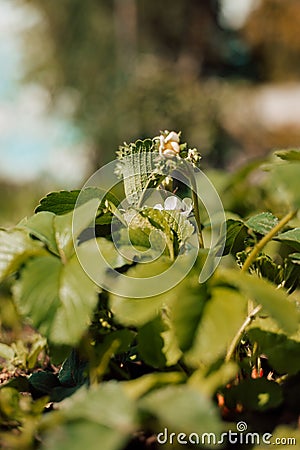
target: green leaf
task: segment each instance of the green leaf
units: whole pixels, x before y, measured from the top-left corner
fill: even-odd
[[[118,154],[119,164],[118,169],[118,173],[123,176],[124,186],[127,201],[133,206],[138,206],[143,197],[148,189],[156,187],[161,182],[165,176],[157,173],[155,161],[159,154],[156,146],[154,140],[150,139],[145,139],[144,141],[139,140],[134,143],[120,147]]]
[[[203,312],[205,305],[208,300],[210,295],[207,288],[206,284],[199,285],[199,283],[195,286],[191,284],[191,277],[177,288],[177,294],[171,310],[171,319],[174,330],[179,346],[182,351],[187,351],[192,346]]]
[[[288,245],[297,251],[300,251],[300,228],[296,228],[291,230],[290,230],[280,234],[275,238],[274,239]]]
[[[272,164],[269,179],[269,188],[272,194],[282,201],[289,206],[289,209],[299,208],[300,206],[299,174],[300,164],[299,166],[299,161],[293,161],[289,162],[282,162],[278,164]]]
[[[38,206],[35,211],[37,213],[42,211],[46,211],[51,212],[57,215],[60,215],[68,213],[74,210],[79,194],[81,193],[80,199],[81,205],[87,202],[92,199],[99,198],[105,193],[102,189],[95,187],[89,187],[82,191],[78,190],[66,191],[53,192],[49,193],[46,197],[42,198]],[[116,200],[114,196],[107,192],[101,203],[108,199],[114,203]]]
[[[60,369],[58,376],[59,382],[60,380],[61,385],[68,387],[79,386],[83,384],[86,380],[85,371],[87,367],[87,361],[80,358],[78,350],[73,349],[69,355],[63,363]]]
[[[164,341],[161,334],[165,331],[166,327],[162,319],[158,316],[150,322],[149,322],[142,327],[140,329],[137,336],[137,346],[139,354],[144,362],[148,365],[157,368],[162,368],[166,366],[166,358],[163,352],[164,345]]]
[[[92,199],[80,206],[74,212],[54,217],[54,225],[56,241],[59,253],[63,259],[68,259],[74,254],[74,246],[73,242],[90,224],[95,218],[94,213],[98,203],[98,199]]]
[[[265,411],[269,409],[278,407],[283,402],[281,386],[274,381],[267,380],[266,378],[259,378],[257,379],[250,379],[242,381],[238,386],[234,386],[229,389],[224,390],[225,404],[230,408],[235,408],[238,404],[242,404],[245,409],[249,411]]]
[[[123,245],[123,244],[127,245],[131,243],[133,246],[140,247],[145,247],[145,249],[149,248],[150,246],[149,236],[151,232],[156,229],[150,224],[148,219],[139,213],[130,209],[127,212],[127,217],[131,216],[129,220],[128,228],[123,228],[121,232],[119,241],[119,245]],[[130,241],[128,241],[127,233],[128,233]]]
[[[202,258],[198,259],[187,277],[167,292],[152,297],[140,298],[121,297],[111,293],[109,305],[117,321],[126,326],[141,326],[156,317],[160,313],[162,306],[171,307],[175,301],[177,303],[174,310],[172,306],[172,315],[175,314],[172,327],[178,326],[178,333],[175,328],[174,330],[180,340],[181,325],[186,322],[181,321],[181,314],[186,314],[189,320],[194,313],[198,316],[198,310],[201,306],[201,290],[198,279],[200,267],[203,267],[206,255]],[[127,271],[128,278],[121,281],[119,285],[121,291],[125,293],[130,292],[135,293],[134,289],[131,288],[130,277],[143,278],[151,277],[168,269],[172,263],[167,257],[161,257],[155,262],[144,264],[138,264]],[[175,272],[174,278],[185,271],[188,255],[181,255],[176,259],[180,258],[178,268],[179,273]],[[190,295],[190,289],[195,289],[195,299],[190,301],[195,305],[191,315],[184,305]],[[186,332],[183,324],[182,334],[190,334],[190,331]],[[197,298],[198,288],[200,299]],[[182,340],[190,338],[182,337]],[[180,313],[176,313],[177,308]],[[191,321],[191,328],[193,326]]]
[[[9,346],[5,344],[1,343],[0,344],[0,358],[2,358],[8,361],[12,361],[14,357],[15,353],[13,349]]]
[[[27,356],[27,365],[28,369],[33,369],[37,362],[37,360],[41,352],[45,349],[47,345],[47,341],[44,337],[37,335],[31,345],[30,348],[29,352]]]
[[[264,331],[258,328],[253,327],[246,333],[252,343],[256,342],[258,346],[259,352],[264,354],[268,357],[268,361],[271,367],[279,374],[287,374],[292,375],[297,373],[300,369],[299,363],[300,357],[300,342],[295,341],[280,333],[273,333]]]
[[[240,271],[227,269],[222,271],[222,276],[228,283],[237,288],[244,294],[246,298],[253,298],[257,303],[262,305],[265,310],[274,318],[281,328],[288,333],[292,333],[297,330],[299,322],[299,315],[295,303],[292,302],[285,291],[281,289],[277,289],[274,285],[269,282],[254,275],[245,274]]]
[[[171,431],[178,431],[188,433],[196,433],[200,435],[204,433],[214,433],[217,435],[221,430],[221,423],[216,406],[211,401],[208,397],[197,390],[186,385],[176,385],[162,388],[151,392],[140,400],[140,408],[150,413],[160,421],[161,429],[167,428]]]
[[[300,161],[300,149],[286,149],[288,150],[284,150],[276,151],[275,154],[277,156],[283,160],[290,161]]]
[[[193,373],[189,379],[188,382],[189,385],[209,396],[213,396],[219,388],[224,387],[229,383],[235,378],[239,372],[239,368],[237,364],[231,361],[223,364],[218,369],[211,372],[207,375],[207,369],[200,368]]]
[[[30,257],[37,256],[44,254],[45,252],[40,242],[34,240],[29,237],[28,232],[23,230],[13,229],[11,230],[0,230],[0,282],[10,275],[19,270],[20,266]]]
[[[114,294],[110,294],[110,308],[112,311],[117,322],[125,326],[141,326],[154,318],[160,312],[161,308],[164,303],[162,296],[157,296],[143,299],[129,298],[120,297]]]
[[[20,375],[13,378],[11,378],[6,382],[0,384],[0,389],[2,389],[8,387],[13,388],[20,392],[28,392],[30,391],[30,387],[28,379],[28,377],[23,375]]]
[[[71,422],[64,425],[59,425],[55,427],[55,430],[50,431],[43,440],[44,444],[41,448],[46,450],[81,450],[85,448],[89,450],[99,450],[99,443],[101,443],[101,448],[108,450],[122,450],[127,441],[127,437],[105,426],[82,419],[83,420]]]
[[[55,232],[56,232],[54,223],[55,215],[49,212],[41,212],[30,217],[22,222],[21,228],[25,229],[31,234],[41,241],[47,246],[49,250],[55,254],[59,255],[59,251],[57,245],[56,237]]]
[[[300,278],[300,253],[293,253],[288,255],[288,257],[284,259],[283,272],[284,285],[285,287],[288,291],[290,293],[292,292],[298,287]]]
[[[37,213],[42,211],[46,211],[51,212],[55,214],[64,214],[69,212],[73,210],[75,206],[80,190],[75,190],[71,191],[67,191],[51,192],[45,197],[40,200],[40,204],[37,207],[35,211]]]
[[[171,325],[169,319],[168,320],[164,318],[166,323],[167,329],[161,333],[164,342],[164,346],[162,350],[164,355],[165,355],[166,361],[166,366],[169,367],[174,365],[178,363],[182,356],[182,352],[179,347],[178,344],[177,340],[175,336],[174,329]]]
[[[4,388],[0,390],[0,409],[1,419],[16,420],[20,420],[23,414],[19,403],[20,399],[20,395],[18,391],[14,388],[5,386]]]
[[[248,235],[247,228],[242,221],[231,219],[226,220],[226,239],[225,246],[223,251],[223,255],[226,255],[230,253],[235,255],[237,252],[242,251],[245,247],[245,240]]]
[[[111,348],[113,343],[117,341],[118,345],[114,353],[116,355],[128,352],[133,341],[136,336],[136,332],[125,328],[119,330],[113,331],[106,335],[100,345],[102,352],[100,353],[104,353],[110,348]]]
[[[163,304],[168,303],[169,293],[167,294],[144,298],[138,299],[140,298],[121,297],[114,294],[110,294],[110,307],[117,321],[118,322],[126,326],[140,326],[152,319],[159,313]],[[130,277],[142,278],[146,278],[154,276],[169,268],[171,263],[169,259],[163,257],[153,262],[144,264],[139,264],[129,269],[126,274],[129,278],[123,279],[119,282],[119,291],[125,294],[131,291]]]
[[[118,360],[123,360],[129,358],[131,353],[131,349],[130,346],[135,338],[137,333],[128,329],[122,329],[120,330],[112,331],[105,335],[94,344],[93,357],[89,363],[89,374],[92,381],[103,377],[109,369],[109,364],[111,359],[118,355],[122,355]],[[133,348],[136,348],[135,343]]]
[[[180,213],[180,211],[174,210],[160,210],[152,208],[146,208],[140,213],[144,216],[148,218],[150,222],[155,228],[163,231],[169,251],[171,258],[174,253],[174,250],[184,244],[187,240],[192,235],[194,231],[194,227],[189,220]],[[173,250],[174,245],[175,245],[175,249]],[[173,243],[174,239],[176,241]]]
[[[131,263],[131,261],[126,260],[118,251],[113,243],[105,238],[98,238],[81,243],[76,249],[76,253],[82,266],[91,279],[101,287],[106,287],[106,281],[109,276],[115,277],[115,273],[110,274],[110,269],[119,268]],[[112,282],[117,282],[114,278]]]
[[[74,245],[73,240],[77,238],[90,224],[94,218],[93,215],[98,203],[98,199],[93,199],[88,201],[75,210],[76,218],[74,221],[73,211],[69,213],[61,215],[55,215],[54,213],[45,211],[38,213],[21,223],[21,228],[26,230],[47,245],[50,251],[61,257],[64,262],[72,256],[74,252]]]
[[[60,260],[53,256],[39,257],[29,262],[22,272],[21,277],[16,283],[13,288],[14,297],[21,313],[31,319],[34,326],[53,343],[75,345],[80,339],[84,331],[88,326],[94,309],[97,303],[97,295],[98,289],[85,273],[78,262],[76,255],[64,266]]]
[[[244,320],[246,313],[247,301],[241,294],[232,289],[217,287],[213,289],[211,298],[205,304],[204,310],[197,331],[192,348],[184,355],[189,364],[196,367],[200,364],[210,365],[224,355],[230,343],[239,329]]]
[[[249,218],[244,224],[255,232],[264,235],[268,234],[277,224],[279,219],[269,212],[264,212]]]
[[[186,377],[182,372],[153,372],[132,380],[121,382],[123,388],[127,395],[131,398],[135,400],[141,397],[151,390],[155,388],[161,387],[165,385],[169,385],[182,383]]]
[[[46,449],[64,450],[71,448],[77,450],[84,448],[91,450],[99,450],[99,443],[104,450],[115,450],[124,448],[128,439],[137,428],[136,417],[136,409],[134,403],[125,393],[119,383],[113,382],[108,382],[91,389],[82,388],[69,398],[63,401],[60,405],[60,410],[50,414],[45,418],[44,423],[47,434],[42,438]]]
[[[251,265],[255,270],[258,273],[264,278],[271,281],[276,285],[279,285],[283,281],[284,277],[282,266],[277,264],[268,256],[264,254],[260,254],[256,259],[252,265]]]
[[[50,395],[52,390],[56,387],[60,386],[60,383],[57,376],[51,372],[41,371],[40,372],[36,372],[31,374],[28,379],[30,386],[35,394],[39,396],[46,395]]]

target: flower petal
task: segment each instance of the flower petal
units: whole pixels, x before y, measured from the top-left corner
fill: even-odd
[[[166,136],[165,141],[166,142],[173,141],[179,143],[179,137],[178,133],[177,133],[173,131],[172,131]]]
[[[178,198],[174,196],[170,196],[169,198],[168,196],[164,203],[164,209],[167,210],[180,210],[181,208],[181,202]]]
[[[171,141],[170,144],[175,152],[178,154],[180,151],[180,147],[178,143],[173,141]]]

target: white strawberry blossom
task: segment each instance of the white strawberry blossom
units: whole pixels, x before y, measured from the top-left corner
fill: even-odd
[[[154,204],[154,209],[163,210],[169,211],[172,210],[180,211],[181,215],[185,217],[188,217],[191,212],[193,207],[191,198],[185,198],[182,200],[175,196],[170,196],[165,199],[164,204],[165,205],[163,205],[159,203],[155,205]]]
[[[168,158],[172,158],[180,154],[180,146],[179,144],[180,140],[179,134],[173,131],[169,132],[170,131],[166,130],[159,136],[159,143],[160,141],[159,150],[160,155]]]

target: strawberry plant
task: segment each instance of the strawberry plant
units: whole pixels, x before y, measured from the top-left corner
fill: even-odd
[[[296,428],[299,415],[300,349],[299,313],[300,231],[297,214],[300,203],[298,179],[300,150],[279,151],[264,163],[263,172],[254,163],[233,174],[219,174],[221,199],[209,179],[200,169],[200,153],[180,141],[180,133],[166,131],[157,137],[121,146],[115,161],[96,172],[81,190],[53,192],[41,200],[33,216],[23,219],[14,229],[0,229],[0,280],[8,282],[16,309],[36,335],[29,346],[14,343],[0,343],[0,360],[3,370],[10,373],[0,390],[1,443],[4,449],[101,449],[107,450],[188,446],[213,447],[219,442],[226,448],[236,443],[228,430],[238,431],[240,448],[256,448],[269,439],[300,439]]]

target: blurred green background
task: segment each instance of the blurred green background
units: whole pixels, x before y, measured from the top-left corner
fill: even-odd
[[[142,0],[0,0],[0,226],[6,226],[31,213],[39,198],[50,190],[78,188],[96,168],[113,159],[117,146],[123,142],[158,134],[160,129],[182,130],[183,138],[202,152],[204,167],[230,171],[249,160],[267,154],[273,149],[300,145],[300,42],[299,38],[300,0],[166,0],[162,2]]]

